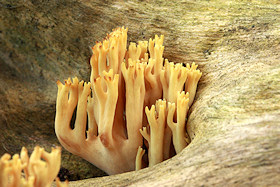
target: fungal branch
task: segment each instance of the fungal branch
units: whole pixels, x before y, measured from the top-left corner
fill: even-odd
[[[185,126],[186,120],[185,122],[186,117],[189,107],[188,105],[189,101],[189,94],[187,91],[186,95],[184,91],[182,92],[177,92],[177,101],[175,106],[175,103],[168,103],[168,110],[167,123],[172,132],[172,135],[174,147],[177,154],[183,150],[187,145],[189,141],[187,138],[186,133]],[[176,123],[173,121],[175,112],[176,109],[177,114],[177,118]]]
[[[163,58],[163,36],[156,36],[148,41],[131,42],[127,49],[127,28],[116,28],[101,42],[97,42],[92,49],[93,54],[90,60],[91,68],[90,82],[80,81],[76,78],[66,80],[64,84],[59,81],[57,82],[58,88],[55,124],[55,131],[58,138],[63,147],[74,154],[78,155],[95,165],[109,174],[115,174],[140,169],[145,165],[153,166],[171,157],[174,148],[177,154],[185,148],[189,141],[186,134],[186,118],[188,110],[194,99],[197,86],[201,73],[195,64],[189,65],[175,64]],[[69,125],[76,107],[77,108],[74,129]],[[142,159],[148,153],[148,160]]]
[[[164,38],[162,34],[160,38],[159,38],[156,34],[155,39],[150,39],[149,42],[149,50],[150,58],[149,58],[147,66],[145,70],[145,76],[146,84],[145,82],[146,87],[145,104],[146,106],[150,106],[155,103],[157,99],[162,98],[162,85],[160,81],[160,74],[162,69],[163,63],[163,50],[164,52],[163,40]]]
[[[148,143],[149,147],[148,155],[149,161],[149,166],[152,166],[157,164],[163,161],[163,147],[164,149],[163,143],[166,125],[166,101],[164,100],[157,100],[155,105],[152,105],[151,109],[149,110],[147,106],[145,110],[148,120],[149,123],[150,133],[147,132],[147,128],[143,126],[143,130],[139,129],[142,135]]]
[[[142,126],[143,114],[144,101],[145,91],[144,74],[145,64],[140,63],[139,60],[135,61],[129,58],[128,61],[128,68],[125,67],[125,63],[122,63],[122,67],[121,68],[122,72],[125,82],[126,88],[125,86],[126,94],[126,113],[127,131],[128,141],[131,142],[137,142],[137,147],[134,147],[135,151],[136,150],[138,146],[142,144],[142,138],[140,134],[139,135],[139,130]]]

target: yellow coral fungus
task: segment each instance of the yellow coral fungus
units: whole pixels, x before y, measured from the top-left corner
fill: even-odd
[[[60,147],[52,148],[51,153],[47,153],[42,147],[36,146],[30,157],[28,155],[27,149],[23,147],[21,151],[20,155],[16,154],[12,157],[7,153],[2,156],[0,160],[0,187],[17,187],[21,186],[28,187],[46,187],[51,186],[52,182],[56,177],[60,169],[61,149]],[[61,183],[60,181],[56,184],[67,186],[69,183]],[[24,176],[22,175],[22,171],[24,171]]]
[[[186,133],[186,118],[189,106],[192,104],[201,73],[195,64],[185,66],[170,62],[163,57],[163,36],[156,36],[148,41],[139,41],[138,44],[131,42],[127,50],[127,28],[116,28],[101,42],[97,42],[92,49],[93,54],[90,60],[91,68],[90,83],[79,82],[77,78],[65,80],[65,85],[58,81],[58,89],[55,124],[55,132],[61,144],[69,151],[87,160],[109,174],[114,174],[141,169],[143,155],[148,153],[148,162],[144,164],[151,166],[169,158],[172,154],[170,151],[174,145],[177,154],[189,143]],[[70,129],[70,122],[74,111],[77,106],[77,111],[74,129]],[[141,148],[144,141],[147,151]]]

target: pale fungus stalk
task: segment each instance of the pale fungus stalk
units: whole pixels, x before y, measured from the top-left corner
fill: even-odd
[[[145,70],[145,78],[146,82],[145,84],[146,88],[145,101],[145,105],[150,107],[150,106],[156,102],[156,100],[161,98],[162,96],[162,85],[160,82],[160,74],[162,69],[163,63],[163,50],[164,52],[163,40],[164,38],[162,34],[160,38],[156,35],[154,40],[150,39],[149,42],[149,51],[150,57],[148,61],[147,66]]]
[[[185,121],[187,113],[189,108],[188,104],[189,100],[189,93],[184,94],[184,91],[180,93],[178,91],[177,102],[175,107],[175,103],[168,103],[168,110],[167,123],[170,128],[172,132],[172,135],[174,147],[177,154],[183,150],[187,145],[187,140],[185,126],[186,121]],[[175,113],[175,109],[177,112],[177,123],[173,122],[174,115]]]
[[[157,164],[163,161],[163,153],[164,133],[166,125],[166,101],[161,100],[157,100],[156,105],[152,105],[151,109],[149,110],[147,106],[145,109],[148,120],[150,129],[150,134],[148,134],[147,129],[145,126],[142,131],[141,129],[140,131],[143,137],[148,141],[149,147],[148,155],[149,161],[149,166],[152,166]]]
[[[145,151],[146,150],[142,149],[139,145],[136,158],[136,164],[135,168],[136,166],[135,170],[137,171],[141,169],[142,169],[142,158],[145,153]]]
[[[197,69],[197,65],[194,64],[196,63],[192,63],[192,65],[187,64],[187,69],[189,70],[188,72],[188,76],[185,85],[185,91],[189,93],[189,106],[191,106],[194,100],[197,87],[198,82],[202,75],[202,73]]]

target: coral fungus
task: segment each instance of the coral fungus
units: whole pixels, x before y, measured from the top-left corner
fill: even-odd
[[[186,118],[188,110],[194,99],[197,86],[201,73],[195,64],[183,66],[183,64],[175,64],[163,58],[163,36],[156,36],[148,41],[140,41],[138,44],[131,42],[127,50],[127,28],[117,28],[101,42],[97,42],[92,49],[93,54],[90,60],[91,68],[90,82],[86,83],[75,78],[66,80],[64,84],[57,82],[58,89],[55,124],[55,132],[61,144],[69,151],[87,160],[109,174],[116,174],[142,168],[142,157],[146,152],[140,147],[144,146],[148,151],[148,160],[143,164],[151,166],[173,156],[172,149],[179,153],[190,141],[186,133]],[[69,126],[75,108],[77,108],[76,119],[74,129]]]
[[[52,148],[51,153],[47,153],[42,147],[36,146],[30,157],[28,155],[27,148],[23,147],[20,154],[16,154],[12,157],[7,153],[2,156],[0,160],[0,187],[16,187],[20,186],[31,187],[35,186],[38,187],[44,187],[51,186],[52,182],[56,177],[60,169],[61,149],[60,147]],[[57,177],[56,182],[57,186],[68,186],[68,182],[61,183]],[[22,171],[24,171],[24,177],[22,172]]]

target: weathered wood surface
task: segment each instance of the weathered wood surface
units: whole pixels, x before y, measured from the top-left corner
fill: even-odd
[[[180,154],[154,167],[136,172],[72,182],[71,186],[133,185],[138,186],[168,186],[179,185],[198,186],[207,185],[230,186],[245,186],[249,185],[268,186],[280,185],[280,40],[280,5],[279,1],[198,1],[159,1],[155,2],[145,1],[62,1],[14,1],[2,0],[0,6],[0,50],[0,77],[1,81],[0,94],[0,118],[1,138],[0,153],[8,152],[12,153],[19,152],[21,146],[33,147],[37,144],[47,147],[58,144],[53,129],[56,93],[56,80],[76,76],[89,81],[89,70],[88,61],[91,54],[89,48],[97,40],[101,40],[107,32],[118,26],[127,26],[129,30],[128,35],[129,41],[148,39],[155,34],[165,34],[165,57],[174,62],[196,62],[203,73],[198,89],[196,100],[191,109],[188,121],[188,131],[193,139],[192,143]],[[70,172],[77,172],[83,177],[89,177],[90,166],[67,153],[63,153],[63,164]]]

